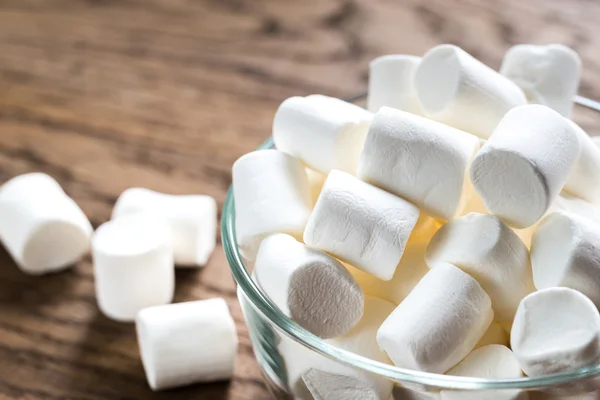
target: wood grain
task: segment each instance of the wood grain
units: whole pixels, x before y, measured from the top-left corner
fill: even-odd
[[[441,42],[454,42],[496,68],[505,50],[512,44],[558,42],[574,47],[582,56],[585,68],[581,90],[584,95],[600,99],[600,3],[592,0],[507,0],[490,2],[473,0],[338,0],[334,1],[222,0],[0,0],[0,182],[23,172],[42,171],[53,175],[82,207],[95,227],[107,220],[116,198],[126,187],[141,186],[172,193],[204,193],[214,196],[221,206],[230,180],[230,166],[237,157],[253,149],[269,135],[272,116],[278,103],[290,95],[316,93],[347,97],[365,89],[368,61],[381,54],[399,52],[418,54]],[[176,301],[224,296],[233,312],[240,334],[240,353],[233,381],[154,394],[147,388],[136,345],[133,326],[111,322],[99,314],[95,302],[90,258],[85,259],[68,272],[35,279],[19,272],[4,250],[0,250],[0,399],[269,399],[253,355],[225,258],[220,247],[203,271],[178,271]],[[597,118],[582,114],[585,127],[598,130]]]

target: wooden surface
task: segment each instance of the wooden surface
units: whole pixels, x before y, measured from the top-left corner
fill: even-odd
[[[443,0],[284,1],[278,0],[0,0],[0,182],[23,172],[42,171],[54,176],[85,211],[95,227],[107,220],[117,196],[128,187],[141,186],[172,193],[203,193],[215,196],[221,207],[230,179],[230,166],[236,158],[254,148],[269,135],[274,109],[286,96],[319,92],[343,97],[365,90],[369,60],[384,53],[403,52],[417,54],[440,42],[455,42],[496,68],[510,44],[525,42],[560,42],[578,49],[584,62],[582,94],[600,99],[600,2],[589,0],[507,0],[503,1]],[[240,348],[235,377],[231,382],[203,385],[154,395],[146,386],[132,326],[109,321],[98,312],[94,295],[92,269],[89,256],[69,271],[46,277],[30,277],[20,273],[4,251],[0,249],[0,399],[269,399],[253,355],[222,249],[218,247],[208,267],[201,271],[177,271],[176,301],[225,296],[239,328]],[[592,120],[584,124],[594,129]]]

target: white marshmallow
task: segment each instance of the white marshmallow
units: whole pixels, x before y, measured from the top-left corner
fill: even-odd
[[[506,112],[512,108],[526,103],[526,97],[520,88],[507,78],[482,63],[458,47],[446,44],[437,46],[427,52],[424,56],[415,74],[415,88],[424,113],[427,117],[431,118],[486,139],[490,136]]]
[[[323,338],[332,338],[346,333],[357,324],[363,314],[364,302],[363,292],[352,276],[338,260],[319,250],[309,248],[287,234],[275,234],[264,239],[260,246],[254,267],[257,281],[269,298],[279,307],[281,311],[307,330]]]
[[[463,360],[448,372],[447,375],[494,379],[522,378],[523,375],[518,362],[511,350],[505,346],[492,344],[473,351]],[[459,391],[441,390],[441,400],[472,400],[488,399],[501,400],[528,400],[528,393],[518,389],[511,390],[469,391]]]
[[[591,299],[596,305],[600,307],[600,259],[597,255],[600,251],[600,226],[574,214],[558,212],[546,216],[538,226],[533,236],[531,252],[531,258],[534,282],[537,289],[561,286],[576,289]]]
[[[310,191],[313,204],[315,204],[319,196],[327,176],[326,175],[313,170],[309,168],[306,168],[306,172],[308,180],[309,189]]]
[[[579,155],[579,141],[568,121],[550,108],[539,105],[526,105],[511,110],[504,117],[493,134],[474,159],[471,166],[471,180],[477,191],[483,199],[486,207],[491,213],[498,216],[513,227],[520,229],[531,226],[544,215],[563,187]]]
[[[143,308],[170,303],[173,297],[174,287],[174,264],[169,227],[162,219],[155,219],[152,215],[140,213],[120,217],[105,223],[96,230],[92,239],[92,249],[96,294],[100,310],[109,318],[121,321],[133,321],[137,313]]]
[[[367,109],[374,113],[378,112],[381,107],[386,106],[416,114],[422,114],[421,107],[414,88],[414,77],[416,69],[420,62],[421,58],[409,55],[386,55],[373,59],[370,64],[368,96],[367,103]]]
[[[263,238],[274,233],[287,233],[300,239],[312,208],[312,202],[306,173],[304,167],[298,160],[287,154],[276,150],[261,150],[244,155],[235,162],[232,169],[234,198],[236,215],[235,222],[237,242],[242,255],[249,260],[254,260],[259,246]]]
[[[500,73],[512,80],[523,90],[530,102],[548,106],[569,119],[572,112],[574,98],[577,93],[581,75],[581,60],[578,54],[573,50],[560,44],[536,45],[521,44],[511,47],[505,55],[500,69]]]
[[[0,239],[19,268],[24,272],[35,275],[39,275],[64,269],[76,262],[89,251],[90,238],[93,230],[90,223],[82,211],[72,199],[68,197],[55,180],[46,174],[38,173],[28,173],[13,178],[0,187]]]
[[[328,252],[348,263],[383,280],[390,280],[403,253],[406,244],[419,216],[419,210],[409,202],[368,184],[346,173],[335,170],[330,173],[308,222],[304,234],[304,243]]]
[[[575,123],[569,120],[569,121],[579,140],[580,144],[580,151],[578,159],[567,181],[564,186],[564,190],[587,201],[597,204],[600,203],[600,150],[588,134]]]
[[[165,219],[171,230],[174,259],[176,264],[180,266],[205,266],[215,247],[216,243],[217,215],[217,206],[213,197],[205,195],[169,195],[142,188],[131,188],[124,191],[120,196],[113,209],[112,218],[135,213],[144,212]]]
[[[279,107],[275,115],[273,123],[273,138],[277,148],[298,158],[309,167],[322,173],[326,174],[333,169],[339,169],[354,174],[356,170],[357,163],[372,116],[370,112],[360,107],[342,100],[320,95],[315,95],[306,97],[291,97],[284,101]]]
[[[211,299],[152,307],[141,310],[136,317],[136,326],[139,348],[148,383],[152,390],[163,390],[197,383],[229,379],[233,374],[238,341],[235,323],[229,312],[226,302],[221,298]]]
[[[511,347],[517,358],[523,371],[530,376],[536,376],[568,371],[577,368],[597,364],[600,360],[600,314],[591,300],[581,293],[572,289],[563,287],[543,289],[533,293],[524,298],[520,305],[515,318],[511,332]]]
[[[509,344],[509,338],[507,333],[500,324],[496,322],[492,322],[492,323],[486,332],[476,345],[474,349],[477,349],[486,346],[494,344],[506,346],[510,345]]]
[[[476,279],[491,298],[496,320],[502,322],[509,322],[513,319],[520,302],[525,296],[535,290],[532,278],[532,272],[528,249],[514,232],[499,219],[493,215],[471,213],[465,216],[451,220],[439,229],[430,242],[427,248],[426,259],[428,266],[432,268],[449,263],[458,267]]]
[[[470,162],[479,148],[479,140],[474,136],[434,121],[405,112],[384,106],[376,115],[370,128],[361,157],[357,176],[365,181],[411,201],[426,213],[441,219],[450,219],[456,214],[461,202],[466,173]]]
[[[397,366],[426,372],[443,373],[454,366],[470,352],[488,329],[493,319],[493,313],[490,299],[477,281],[453,265],[440,265],[428,272],[401,304],[393,311],[381,326],[377,333],[377,342]]]

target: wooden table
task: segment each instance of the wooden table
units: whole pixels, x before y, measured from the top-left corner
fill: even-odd
[[[0,182],[23,172],[42,171],[54,176],[85,211],[95,227],[107,220],[117,196],[127,187],[140,186],[171,193],[203,193],[213,195],[221,206],[230,182],[230,167],[236,158],[254,148],[270,134],[271,119],[278,104],[289,95],[318,93],[347,97],[366,88],[368,60],[385,53],[402,52],[417,54],[440,42],[454,42],[496,68],[509,45],[522,42],[560,42],[578,49],[585,63],[581,93],[600,99],[600,2],[585,0],[506,0],[502,1],[450,0],[303,1],[253,0],[0,0]],[[177,271],[176,301],[225,296],[239,328],[240,348],[235,377],[228,383],[207,384],[154,395],[146,386],[132,326],[108,321],[97,311],[89,256],[69,271],[45,277],[30,277],[19,272],[4,250],[0,250],[0,399],[269,399],[255,362],[226,261],[220,246],[204,271]],[[592,127],[593,118],[584,123]]]

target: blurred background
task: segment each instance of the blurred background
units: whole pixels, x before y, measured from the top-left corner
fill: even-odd
[[[419,55],[438,43],[455,43],[496,69],[505,51],[515,43],[562,43],[578,51],[583,61],[582,95],[600,100],[600,2],[595,0],[333,0],[329,1],[229,0],[0,0],[0,183],[23,172],[42,171],[52,175],[85,211],[95,227],[108,219],[117,196],[127,187],[142,186],[163,192],[210,194],[223,206],[233,161],[269,137],[272,118],[279,103],[289,96],[320,93],[344,98],[366,91],[368,62],[381,54],[400,53]],[[42,278],[29,277],[19,272],[4,250],[0,249],[0,399],[268,399],[243,322],[227,262],[219,246],[205,270],[177,271],[176,301],[225,296],[238,326],[241,350],[232,382],[203,385],[154,395],[147,387],[137,349],[133,326],[110,322],[97,311],[89,256],[70,271]],[[600,117],[579,111],[576,119],[593,134],[600,133]]]

